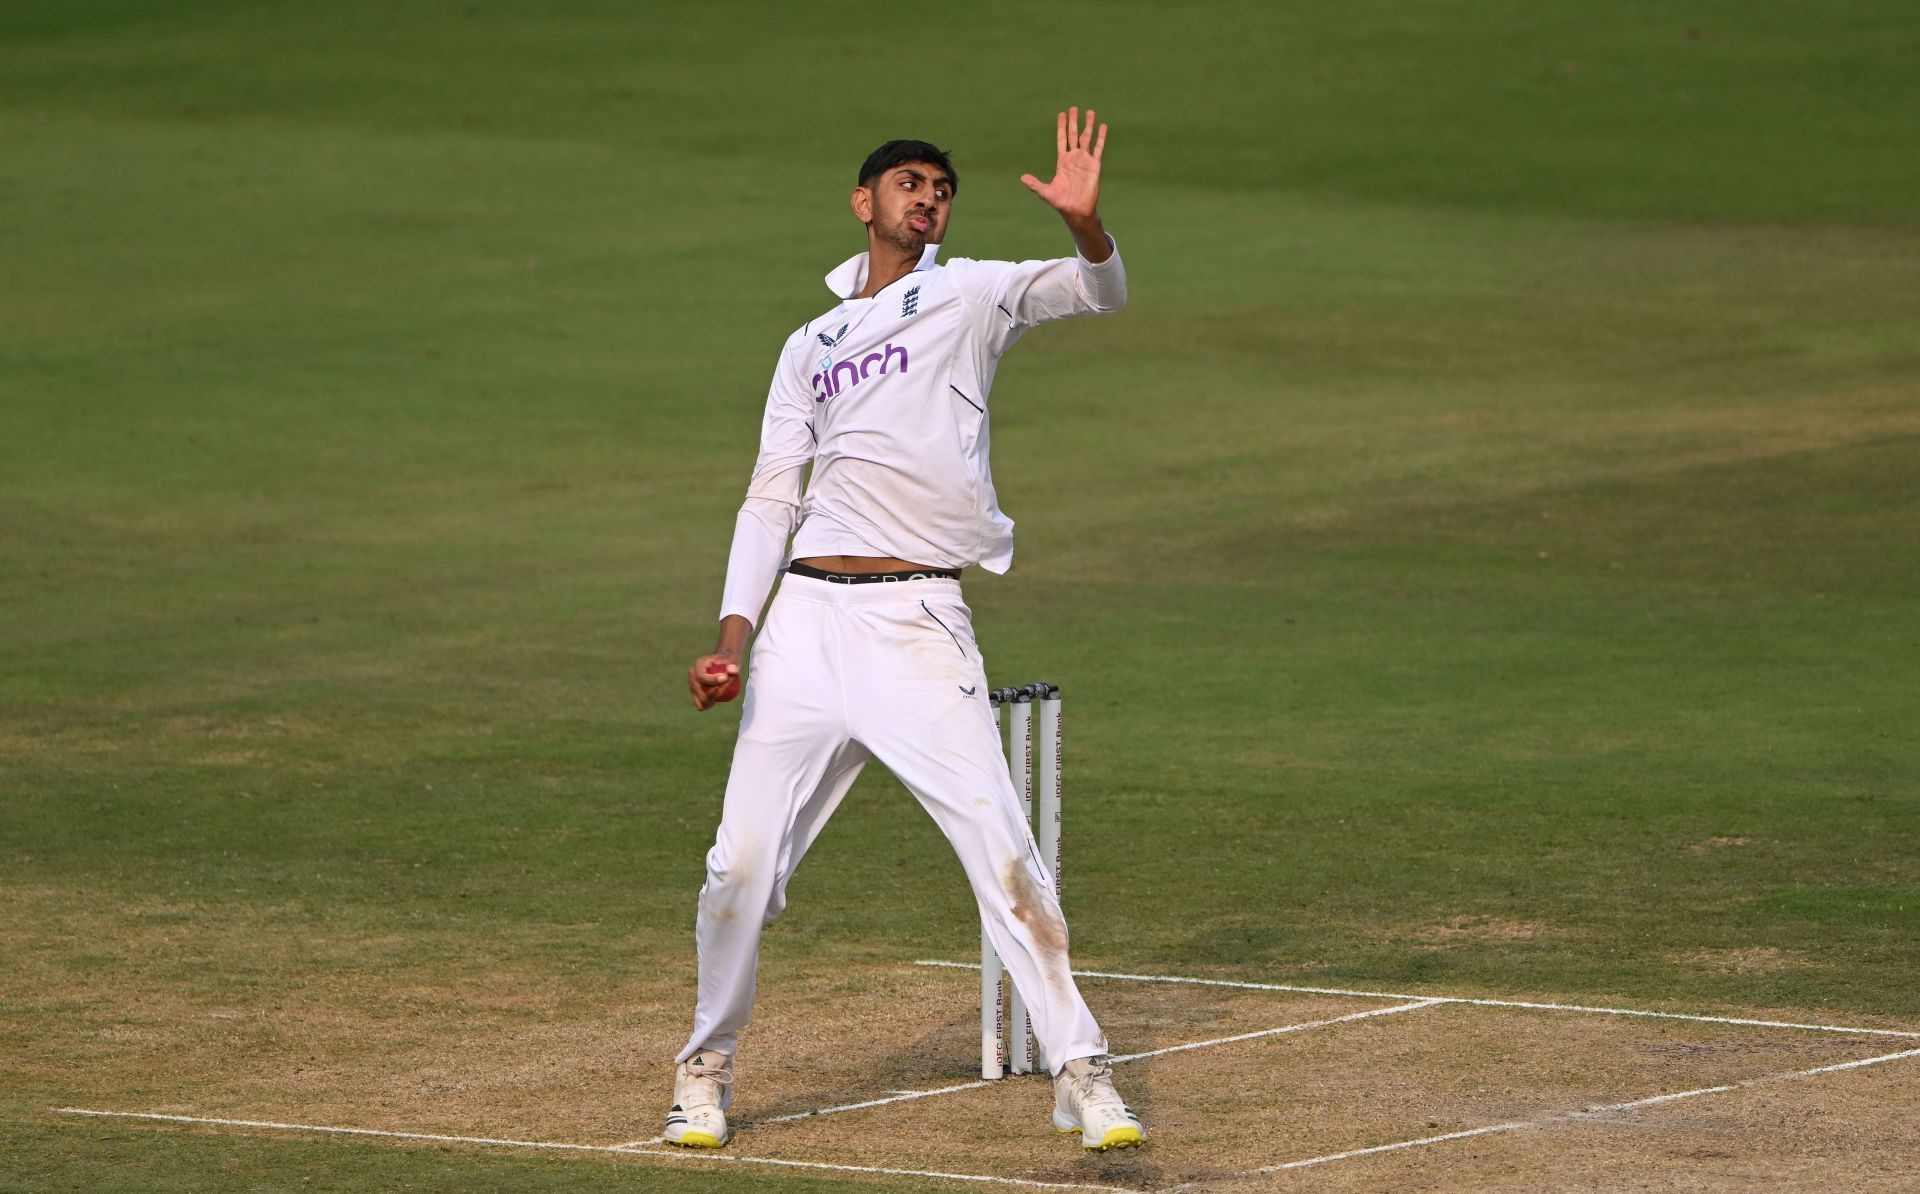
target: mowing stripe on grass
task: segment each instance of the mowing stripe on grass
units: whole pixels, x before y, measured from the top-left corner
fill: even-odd
[[[1758,1077],[1734,1083],[1665,1094],[1568,1112],[1558,1112],[1528,1120],[1504,1123],[1303,1159],[1260,1168],[1253,1173],[1270,1173],[1303,1168],[1370,1155],[1436,1144],[1471,1137],[1572,1122],[1704,1096],[1732,1092],[1760,1085],[1861,1068],[1920,1056],[1920,1048],[1802,1070]]]
[[[1710,1015],[1500,999],[1443,996],[1186,977],[1074,970],[1075,977],[1244,989],[1399,1000],[1431,1000],[1444,1003],[1619,1016],[1669,1019],[1741,1026],[1861,1034],[1920,1039],[1920,1031],[1723,1017]],[[977,970],[978,963],[917,959],[915,966]]]
[[[1042,1189],[1109,1191],[1119,1194],[1132,1194],[1122,1188],[1089,1184],[1048,1182],[992,1175],[941,1172],[803,1161],[625,1145],[613,1146],[486,1137],[476,1137],[350,1127],[139,1112],[114,1111],[66,1107],[53,1109],[57,1114],[297,1132],[547,1150],[602,1153],[683,1161],[711,1161],[919,1178]]]

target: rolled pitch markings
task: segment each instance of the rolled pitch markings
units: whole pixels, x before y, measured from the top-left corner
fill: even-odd
[[[1738,1026],[1889,1036],[1899,1038],[1920,1039],[1920,1031],[1752,1019],[1634,1009],[1486,998],[1456,997],[1199,978],[1080,970],[1073,971],[1075,977],[1167,984],[1406,1001],[1430,1000],[1436,1003],[1687,1021]],[[976,963],[935,960],[916,960],[914,966],[970,970],[979,969]]]
[[[1444,1001],[1436,999],[1423,999],[1396,1006],[1351,1013],[1345,1015],[1110,1057],[1110,1063],[1117,1065],[1164,1055],[1293,1033],[1354,1021],[1392,1015],[1438,1005]],[[741,1127],[767,1126],[980,1089],[993,1085],[993,1080],[982,1079],[933,1089],[897,1092],[886,1097],[794,1113],[755,1121]]]
[[[1757,1076],[1731,1083],[1662,1094],[1622,1102],[1553,1112],[1535,1117],[1315,1156],[1257,1168],[1240,1174],[1170,1187],[1163,1194],[1202,1188],[1215,1183],[1318,1166],[1341,1161],[1445,1143],[1458,1140],[1591,1120],[1651,1107],[1920,1057],[1918,1048],[1803,1069]],[[1920,1039],[1920,1031],[1758,1019],[1507,999],[1412,995],[1405,993],[1112,972],[1075,970],[1076,977],[1145,983],[1198,986],[1304,994],[1418,1001],[1382,1011],[1398,1011],[1449,1004],[1618,1017],[1644,1018],[1755,1028]],[[959,969],[974,969],[970,963],[921,959],[914,965]],[[1239,1039],[1270,1035],[1258,1032]]]
[[[1766,1075],[1733,1083],[1657,1095],[1635,1100],[1553,1113],[1527,1120],[1508,1122],[1307,1158],[1264,1167],[1249,1172],[1257,1174],[1272,1173],[1311,1167],[1338,1161],[1442,1143],[1462,1139],[1584,1120],[1711,1095],[1729,1093],[1758,1086],[1862,1068],[1920,1056],[1920,1048],[1795,1071]]]
[[[1050,1182],[993,1175],[855,1165],[714,1153],[684,1153],[657,1147],[657,1138],[611,1146],[291,1123],[67,1107],[54,1109],[60,1114],[281,1131],[560,1151],[607,1153],[696,1162],[712,1162],[920,1178],[1031,1189],[1120,1190],[1125,1188],[1081,1183]],[[1727,1025],[1920,1039],[1920,1032],[1512,1000],[1454,997],[1078,970],[1076,976],[1126,981],[1401,1000],[1401,1005],[1116,1057],[1120,1062],[1296,1032],[1317,1027],[1450,1004],[1677,1020]],[[1239,1177],[1282,1172],[1464,1139],[1586,1120],[1701,1097],[1920,1057],[1920,1047],[1866,1058],[1644,1098],[1299,1159],[1251,1170]],[[984,1080],[926,1091],[898,1092],[887,1098],[780,1117],[765,1123],[786,1122],[988,1086]],[[915,965],[962,969],[976,968],[968,963],[921,961]],[[1204,1182],[1173,1189],[1198,1188]]]

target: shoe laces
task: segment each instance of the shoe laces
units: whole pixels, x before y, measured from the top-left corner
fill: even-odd
[[[726,1086],[732,1082],[733,1076],[730,1066],[704,1066],[696,1067],[684,1062],[680,1068],[684,1078],[681,1105],[687,1108],[722,1105]]]
[[[1084,1071],[1076,1074],[1068,1074],[1069,1083],[1082,1107],[1117,1107],[1124,1111],[1127,1107],[1113,1083],[1111,1066],[1103,1063],[1088,1062]]]

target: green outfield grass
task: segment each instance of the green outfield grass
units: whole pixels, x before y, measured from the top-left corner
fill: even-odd
[[[1014,573],[967,582],[995,682],[1048,678],[1066,687],[1068,908],[1080,962],[1110,968],[1710,1009],[1776,1008],[1920,1024],[1920,684],[1920,16],[1910,3],[1625,4],[989,5],[944,12],[837,5],[34,3],[0,15],[0,896],[19,967],[0,965],[0,1184],[12,1189],[632,1188],[634,1166],[65,1124],[49,1107],[191,1101],[196,1075],[115,1086],[111,1022],[141,994],[246,1008],[337,970],[412,982],[530,972],[586,993],[662,971],[691,974],[691,921],[737,713],[692,714],[681,672],[706,645],[771,364],[784,334],[831,302],[818,277],[859,245],[843,203],[857,162],[883,138],[922,135],[954,149],[962,180],[949,249],[973,257],[1061,255],[1070,241],[1016,177],[1046,167],[1055,106],[1092,102],[1112,124],[1104,207],[1133,279],[1123,316],[1036,332],[1008,358],[993,396],[996,480],[1022,538]],[[957,864],[925,815],[876,767],[815,850],[766,946],[772,977],[833,959],[966,958],[979,932]],[[659,1189],[826,1188],[823,1180],[652,1168]],[[661,1090],[635,1091],[636,1135],[655,1132]]]

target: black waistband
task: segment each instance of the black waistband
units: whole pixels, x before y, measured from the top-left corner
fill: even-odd
[[[830,572],[796,562],[789,564],[787,571],[794,575],[841,584],[887,583],[927,579],[941,579],[960,580],[960,573],[956,570],[924,569],[917,570],[879,573],[848,574]]]

